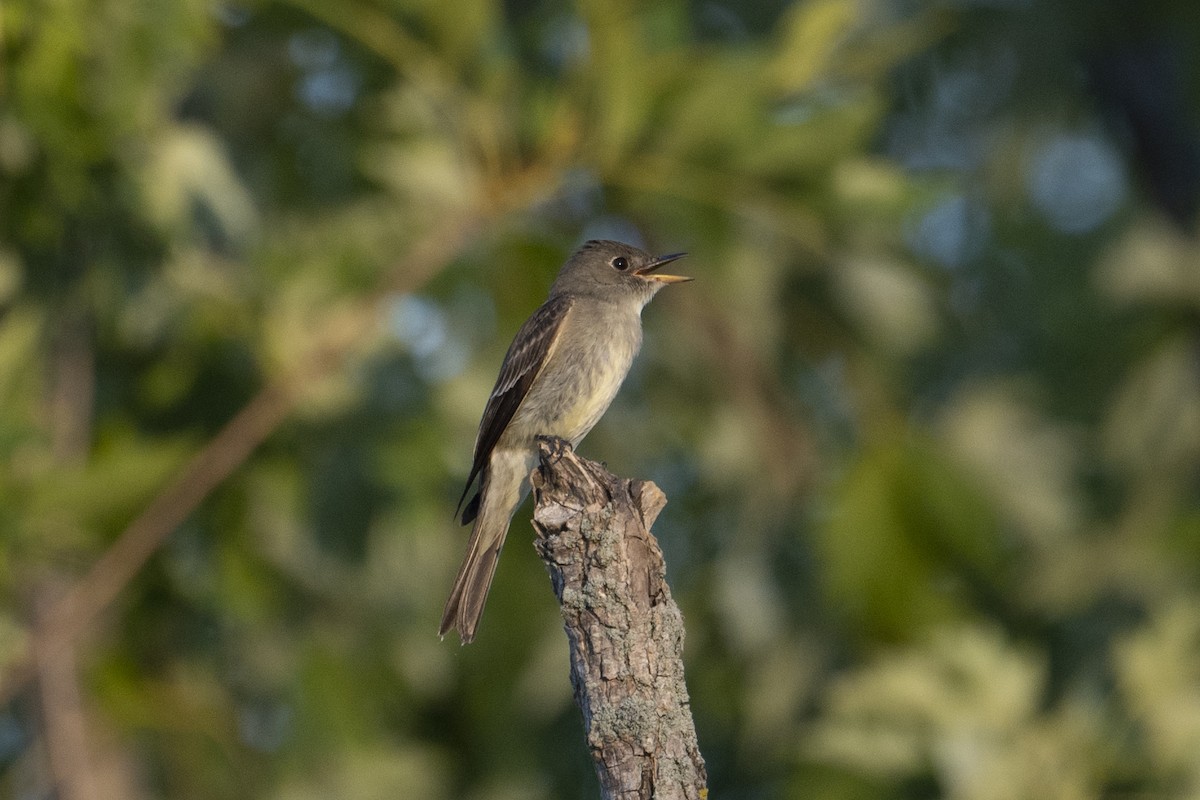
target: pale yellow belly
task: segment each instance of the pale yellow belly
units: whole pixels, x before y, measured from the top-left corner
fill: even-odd
[[[601,418],[617,394],[641,343],[640,320],[635,316],[623,324],[600,329],[602,335],[590,337],[579,336],[569,337],[560,343],[514,417],[505,438],[515,445],[518,439],[529,440],[538,435],[558,436],[577,444]]]
[[[627,372],[627,367],[618,375],[609,375],[597,381],[596,385],[576,403],[567,404],[560,417],[549,422],[554,429],[551,434],[559,436],[576,444],[597,424],[614,399]]]

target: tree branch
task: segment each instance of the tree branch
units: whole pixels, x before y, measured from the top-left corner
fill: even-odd
[[[669,591],[661,549],[648,530],[667,500],[654,483],[618,478],[599,465],[578,457],[565,440],[546,438],[539,441],[540,467],[533,473],[535,546],[547,567],[561,608],[571,653],[571,679],[605,800],[693,800],[707,797],[705,765],[699,751],[685,683],[682,656],[684,633],[682,616]]]

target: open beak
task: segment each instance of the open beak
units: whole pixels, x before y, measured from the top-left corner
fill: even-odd
[[[645,266],[633,273],[643,278],[666,284],[691,281],[694,277],[665,274],[658,274],[656,271],[663,266],[684,257],[687,253],[674,253],[656,258]]]

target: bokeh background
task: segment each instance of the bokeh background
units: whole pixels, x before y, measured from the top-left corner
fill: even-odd
[[[0,795],[19,799],[594,798],[598,792],[568,683],[565,639],[524,511],[518,513],[477,643],[464,648],[434,633],[467,533],[451,521],[483,404],[506,346],[572,249],[588,237],[622,238],[660,253],[687,249],[692,284],[668,289],[646,310],[646,346],[620,397],[580,450],[621,474],[655,480],[671,499],[656,528],[687,623],[687,680],[714,798],[979,799],[1200,798],[1200,116],[1200,7],[1188,0],[808,0],[599,2],[383,0],[1,0],[0,38]]]

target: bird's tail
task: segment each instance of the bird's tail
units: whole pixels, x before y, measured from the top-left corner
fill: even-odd
[[[446,603],[439,630],[439,636],[444,636],[452,628],[456,629],[463,645],[473,640],[483,611],[513,512],[523,498],[524,492],[514,486],[510,492],[506,486],[486,486],[497,475],[484,475],[483,501],[474,522],[467,550]],[[518,474],[516,479],[519,484],[522,479]],[[515,500],[508,495],[516,493]]]

